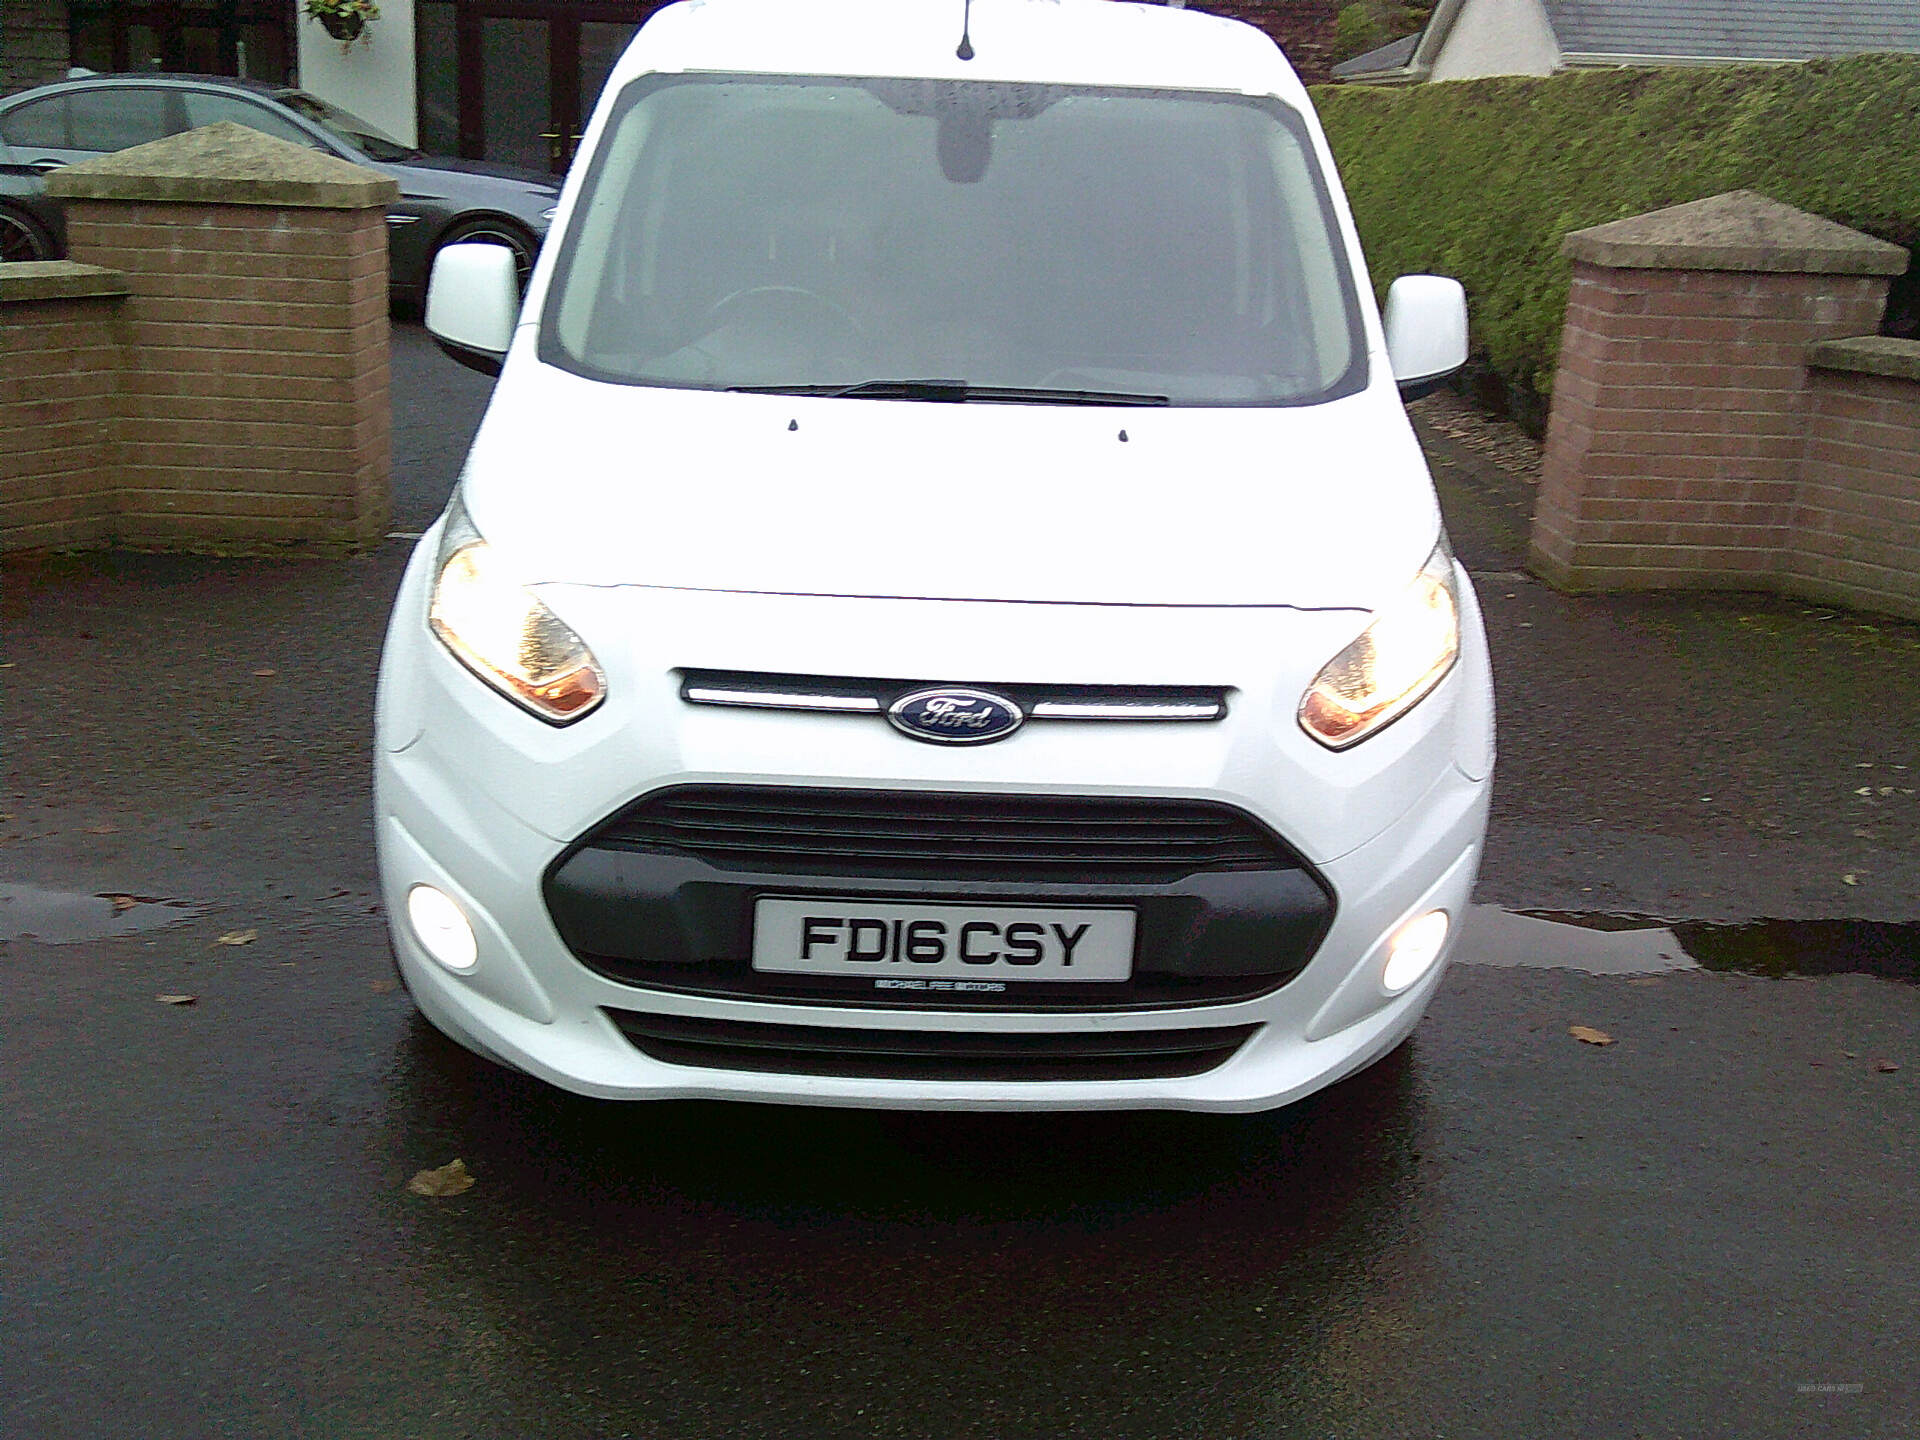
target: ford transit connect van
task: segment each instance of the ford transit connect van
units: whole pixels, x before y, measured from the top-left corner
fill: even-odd
[[[392,617],[377,699],[377,832],[397,964],[430,1021],[474,1050],[578,1093],[904,1107],[1261,1109],[1282,1105],[1380,1058],[1409,1034],[1437,987],[1481,856],[1494,746],[1489,660],[1472,585],[1453,557],[1402,399],[1465,360],[1465,300],[1450,279],[1401,279],[1381,320],[1331,159],[1303,87],[1260,32],[1190,10],[1084,0],[704,0],[659,11],[611,75],[523,302],[506,251],[455,245],[435,265],[427,323],[447,350],[500,376],[455,496],[412,557]]]

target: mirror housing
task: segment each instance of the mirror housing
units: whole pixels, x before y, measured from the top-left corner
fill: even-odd
[[[1468,357],[1468,316],[1464,287],[1455,279],[1431,275],[1405,275],[1392,282],[1383,316],[1387,351],[1402,398],[1410,401],[1428,393],[1464,366]]]
[[[520,303],[514,253],[504,245],[485,243],[456,243],[443,248],[435,255],[427,295],[424,324],[442,351],[457,362],[486,374],[499,375],[517,321]]]

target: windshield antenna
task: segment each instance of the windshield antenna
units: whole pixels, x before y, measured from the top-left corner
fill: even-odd
[[[974,58],[975,52],[970,37],[970,12],[971,0],[963,0],[963,32],[955,56],[962,61],[969,61]]]

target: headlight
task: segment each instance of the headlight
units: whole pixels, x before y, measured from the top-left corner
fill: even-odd
[[[1376,614],[1368,628],[1321,669],[1300,703],[1299,723],[1319,743],[1338,750],[1353,745],[1407,711],[1434,688],[1455,664],[1459,651],[1459,611],[1452,558],[1444,536],[1411,584]]]
[[[605,676],[583,640],[511,574],[493,547],[478,534],[456,497],[444,529],[429,608],[429,626],[442,643],[478,677],[540,717],[555,724],[569,723],[587,714],[605,697]]]

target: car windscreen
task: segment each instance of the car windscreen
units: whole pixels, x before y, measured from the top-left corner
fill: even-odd
[[[910,395],[936,381],[942,398],[1068,395],[1191,405],[1300,405],[1348,393],[1365,385],[1365,353],[1351,278],[1321,172],[1299,115],[1280,101],[1219,94],[962,82],[749,76],[643,78],[618,98],[591,162],[545,304],[540,353],[552,364],[612,382],[697,388],[827,390],[865,385],[869,394]]]
[[[279,102],[340,140],[362,151],[367,157],[377,161],[394,162],[413,158],[418,152],[394,140],[369,123],[333,105],[303,91],[280,91],[273,96]]]

